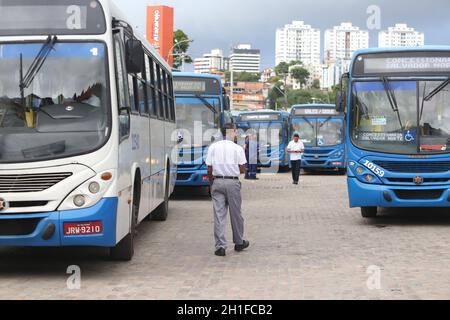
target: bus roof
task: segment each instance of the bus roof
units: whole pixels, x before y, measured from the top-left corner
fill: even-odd
[[[216,79],[220,81],[221,81],[221,77],[217,75],[211,74],[200,73],[186,72],[182,72],[174,71],[173,74],[174,77],[188,77],[199,78]]]
[[[260,110],[258,111],[246,111],[240,112],[239,116],[240,115],[258,114],[275,114],[288,115],[289,113],[285,111],[267,110]]]
[[[299,105],[294,105],[291,107],[292,109],[305,108],[316,108],[314,109],[323,108],[335,108],[337,107],[333,104],[301,104]]]
[[[359,55],[364,54],[388,53],[403,52],[409,52],[432,51],[450,51],[450,46],[417,46],[415,47],[408,47],[386,48],[378,48],[360,49],[356,50],[353,55],[353,59],[356,59]]]

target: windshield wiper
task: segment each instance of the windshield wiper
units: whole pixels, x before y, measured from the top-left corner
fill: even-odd
[[[197,95],[194,96],[201,101],[202,101],[203,104],[214,113],[216,114],[218,113],[215,107],[216,106],[211,105],[205,98],[197,94]]]
[[[332,120],[333,117],[331,116],[329,117],[325,120],[325,121],[321,123],[320,128],[321,128],[327,123],[331,120]]]
[[[399,110],[398,105],[395,94],[390,85],[390,83],[387,77],[382,77],[382,79],[387,96],[393,111],[397,114],[398,120],[399,120],[400,128],[403,129],[403,125],[401,119],[400,113]]]
[[[314,129],[315,129],[314,125],[311,123],[307,117],[303,116],[302,118]]]
[[[435,96],[447,87],[450,83],[450,78],[447,78],[447,79],[431,92],[424,98],[424,101],[428,102],[432,100]]]
[[[20,81],[19,85],[21,93],[22,102],[24,102],[24,90],[28,88],[32,83],[44,64],[54,47],[57,41],[57,37],[49,35],[47,39],[34,59],[25,75],[24,76],[23,69],[23,53],[20,54]]]

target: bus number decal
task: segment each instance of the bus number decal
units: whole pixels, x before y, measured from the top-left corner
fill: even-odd
[[[383,170],[373,163],[367,160],[366,160],[364,164],[364,166],[365,166],[374,173],[378,176],[382,178],[385,176],[385,171]]]

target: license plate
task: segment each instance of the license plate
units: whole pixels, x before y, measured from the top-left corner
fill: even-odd
[[[103,232],[103,226],[101,221],[98,221],[94,222],[86,222],[68,223],[64,223],[64,235],[69,236],[85,235],[89,235],[102,234]]]

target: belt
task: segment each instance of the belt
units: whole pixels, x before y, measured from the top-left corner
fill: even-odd
[[[239,177],[223,176],[214,176],[215,179],[231,180],[239,180]]]

